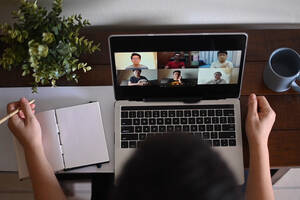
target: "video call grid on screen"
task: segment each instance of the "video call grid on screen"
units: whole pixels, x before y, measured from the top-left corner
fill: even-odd
[[[143,52],[115,52],[114,55],[115,67],[117,74],[117,84],[121,86],[159,86],[163,87],[186,86],[205,85],[236,84],[238,83],[239,73],[242,56],[242,50],[214,50],[212,51],[183,51]]]

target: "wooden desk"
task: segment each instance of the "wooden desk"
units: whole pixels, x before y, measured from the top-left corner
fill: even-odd
[[[96,42],[100,42],[102,51],[90,56],[84,56],[80,59],[94,66],[93,70],[85,74],[80,73],[79,85],[84,86],[107,85],[112,85],[107,37],[111,34],[132,33],[160,33],[215,32],[244,32],[248,33],[249,38],[242,90],[241,100],[242,121],[244,125],[245,116],[247,112],[247,99],[249,94],[253,92],[259,95],[265,95],[273,108],[277,114],[276,121],[269,139],[270,160],[272,168],[289,167],[300,166],[300,124],[297,119],[300,119],[300,95],[291,90],[283,93],[277,93],[273,92],[264,86],[262,76],[263,70],[272,51],[280,47],[291,47],[300,53],[300,30],[220,30],[216,29],[212,30],[190,29],[165,29],[123,30],[114,29],[110,30],[98,28],[90,28],[83,31],[83,34]],[[20,70],[10,72],[6,72],[0,69],[0,87],[30,86],[30,78],[26,77],[21,79]],[[245,167],[249,167],[249,158],[248,145],[246,139],[245,131],[243,131],[244,149],[244,159]],[[76,85],[73,83],[69,83],[64,80],[58,82],[58,85]]]

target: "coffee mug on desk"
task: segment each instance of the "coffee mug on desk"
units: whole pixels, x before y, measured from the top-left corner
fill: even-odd
[[[267,87],[276,92],[284,92],[292,87],[296,91],[300,93],[300,86],[296,82],[296,80],[300,80],[300,57],[298,53],[292,49],[288,48],[281,48],[276,50],[272,53],[270,57],[267,65],[264,71],[263,78],[265,83]]]

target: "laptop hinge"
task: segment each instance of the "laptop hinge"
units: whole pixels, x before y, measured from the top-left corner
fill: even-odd
[[[203,99],[201,98],[177,98],[173,97],[175,98],[144,98],[143,101],[146,102],[177,102],[192,103],[196,103],[201,101]]]

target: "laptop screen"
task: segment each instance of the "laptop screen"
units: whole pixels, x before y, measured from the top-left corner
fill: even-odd
[[[244,58],[245,54],[246,38],[245,34],[235,35],[212,35],[159,35],[111,36],[110,40],[112,67],[116,97],[118,99],[130,99],[130,97],[136,97],[136,99],[149,98],[179,98],[183,97],[208,99],[213,96],[218,96],[212,94],[214,90],[217,91],[223,88],[227,88],[228,94],[232,97],[239,95],[240,84]],[[207,93],[200,96],[197,93],[202,91]],[[172,44],[176,41],[177,45]],[[204,91],[205,88],[209,90]]]

